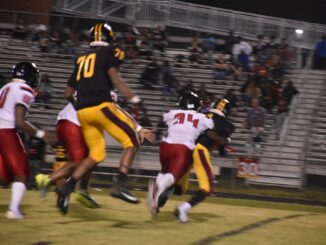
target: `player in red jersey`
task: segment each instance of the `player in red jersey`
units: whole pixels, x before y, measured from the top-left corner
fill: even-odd
[[[12,219],[22,219],[24,217],[20,210],[20,204],[26,189],[26,183],[29,172],[28,161],[27,155],[21,140],[16,129],[20,129],[26,134],[40,138],[49,143],[55,143],[55,137],[44,130],[38,129],[31,124],[26,119],[26,114],[31,105],[34,101],[35,95],[34,89],[37,88],[39,81],[39,71],[33,63],[27,62],[22,62],[17,64],[13,68],[13,77],[12,81],[4,86],[0,91],[0,175],[2,180],[6,183],[12,183],[12,193],[8,211],[6,213],[6,217]]]

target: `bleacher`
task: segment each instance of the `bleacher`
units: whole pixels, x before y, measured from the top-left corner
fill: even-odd
[[[26,45],[19,41],[13,40],[6,36],[2,36],[0,39],[2,46],[0,50],[0,73],[7,75],[9,77],[12,65],[22,60],[28,60],[36,63],[41,71],[48,74],[52,82],[53,90],[53,97],[49,105],[51,109],[45,109],[36,103],[33,106],[30,111],[29,117],[31,121],[49,130],[54,130],[54,126],[56,122],[56,117],[60,109],[67,103],[63,98],[63,91],[66,85],[66,82],[73,68],[73,57],[56,57],[52,55],[45,55],[41,53],[36,46],[32,46]],[[262,184],[284,186],[298,188],[301,182],[301,170],[299,154],[302,149],[300,142],[305,135],[295,134],[295,140],[291,134],[293,130],[288,132],[284,147],[280,146],[280,142],[274,138],[274,115],[267,115],[267,122],[262,151],[250,152],[260,159],[260,177],[249,182],[252,184]],[[147,109],[151,122],[156,125],[163,112],[167,111],[175,106],[175,102],[165,100],[160,88],[153,90],[145,90],[138,82],[140,75],[148,61],[140,58],[141,59],[128,60],[124,63],[121,69],[122,76],[132,89],[144,100],[144,104]],[[182,62],[181,67],[175,67],[175,77],[183,84],[187,79],[191,79],[195,82],[194,86],[197,90],[204,82],[208,91],[215,94],[217,98],[222,96],[230,88],[234,88],[235,91],[239,91],[243,81],[237,81],[227,80],[222,83],[217,84],[213,83],[211,66],[203,64],[194,65]],[[248,155],[248,147],[249,131],[242,129],[242,123],[246,115],[246,110],[241,104],[238,113],[230,119],[236,124],[237,129],[233,136],[232,146],[236,148],[237,152],[223,158],[214,153],[213,162],[214,167],[225,167],[230,168],[236,166],[237,156]],[[134,165],[135,168],[157,170],[159,169],[158,148],[158,144],[148,146],[142,146]],[[107,160],[101,166],[117,166],[119,158],[120,149],[108,146]],[[173,66],[175,55],[181,52],[186,52],[183,50],[168,49],[165,56]],[[300,85],[300,72],[291,74],[296,85]],[[303,108],[298,115],[303,115],[305,112]],[[48,159],[50,162],[53,157],[50,153]],[[162,62],[164,58],[158,57]]]

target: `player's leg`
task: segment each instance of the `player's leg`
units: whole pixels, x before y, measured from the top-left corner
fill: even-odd
[[[140,201],[130,193],[127,189],[125,185],[127,181],[127,175],[132,164],[140,143],[136,130],[135,125],[131,118],[130,118],[113,103],[109,103],[101,109],[102,115],[102,119],[101,121],[104,129],[115,139],[122,145],[124,149],[121,155],[120,160],[119,167],[119,171],[118,175],[114,177],[114,183],[112,187],[111,196],[118,198],[130,203],[137,203]]]
[[[157,177],[153,195],[153,199],[151,211],[154,215],[158,210],[158,199],[161,194],[176,183],[180,182],[179,181],[189,168],[191,163],[191,151],[186,146],[175,144],[167,144],[163,142],[160,147],[160,158],[163,159],[167,156],[167,159],[163,160],[162,170]]]
[[[8,186],[12,180],[12,177],[4,161],[2,156],[1,155],[0,153],[0,184],[6,186]]]
[[[24,194],[26,190],[26,183],[29,170],[28,167],[28,160],[21,140],[18,134],[12,128],[7,130],[1,130],[0,137],[1,138],[0,145],[0,154],[2,155],[4,163],[6,164],[6,167],[12,175],[13,179],[12,182],[10,203],[6,215],[7,218],[14,219],[20,219],[24,218],[24,217],[20,210],[20,204],[23,198]]]
[[[178,206],[176,210],[176,215],[178,219],[182,222],[187,222],[188,220],[187,214],[191,208],[197,205],[201,202],[211,193],[213,186],[213,170],[210,159],[210,154],[207,148],[201,145],[202,144],[197,144],[194,150],[193,155],[193,167],[195,171],[199,184],[199,190],[195,192],[192,196],[189,201],[185,202]]]
[[[57,192],[58,194],[57,205],[60,211],[64,214],[66,214],[68,210],[69,200],[70,194],[74,191],[76,183],[81,179],[94,167],[105,159],[105,141],[103,133],[103,130],[99,127],[97,122],[98,118],[98,114],[96,108],[89,108],[78,111],[78,116],[81,123],[81,127],[86,144],[89,150],[89,155],[84,159],[80,162],[66,182],[62,188],[58,188]]]

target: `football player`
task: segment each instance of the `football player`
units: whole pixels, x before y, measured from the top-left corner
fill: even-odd
[[[160,154],[161,170],[157,176],[156,181],[150,181],[147,202],[152,214],[156,214],[158,211],[158,199],[161,194],[176,183],[178,183],[181,178],[190,167],[192,160],[192,152],[195,147],[195,143],[198,136],[206,130],[213,128],[213,121],[205,115],[197,111],[201,104],[201,102],[197,94],[189,92],[181,96],[178,104],[180,109],[169,111],[163,115],[163,119],[168,127],[168,133],[167,137],[163,139],[160,145]]]
[[[130,203],[138,203],[139,199],[135,197],[126,189],[127,174],[131,166],[141,140],[138,134],[133,120],[120,109],[112,100],[110,93],[114,86],[123,95],[129,99],[131,103],[140,103],[140,98],[132,92],[119,75],[118,68],[121,62],[124,58],[124,53],[120,48],[113,46],[114,34],[112,29],[107,23],[101,23],[92,27],[90,31],[90,51],[77,57],[75,68],[68,82],[68,85],[65,91],[65,98],[74,104],[80,123],[85,142],[89,150],[88,156],[80,162],[70,177],[62,188],[58,188],[57,193],[58,194],[57,205],[59,209],[63,214],[67,213],[69,202],[69,197],[77,182],[79,180],[96,165],[104,160],[106,154],[104,132],[105,131],[118,141],[124,148],[120,161],[119,173],[114,179],[114,184],[111,192],[111,196],[121,199]],[[77,90],[77,100],[75,101],[73,95]]]
[[[0,175],[2,180],[7,183],[12,182],[12,189],[11,198],[8,211],[6,213],[6,217],[10,219],[21,219],[25,217],[20,210],[20,206],[26,187],[26,183],[29,170],[28,163],[28,159],[21,140],[16,129],[20,129],[25,133],[31,136],[34,136],[52,144],[55,143],[55,137],[51,134],[35,127],[26,120],[26,114],[31,105],[34,101],[35,95],[34,89],[37,88],[39,81],[39,71],[34,63],[26,62],[17,63],[13,68],[13,77],[12,81],[4,86],[0,91]]]
[[[214,124],[214,129],[208,130],[198,138],[193,154],[193,167],[199,183],[199,190],[193,194],[189,201],[185,202],[178,206],[175,212],[176,217],[183,223],[188,222],[188,213],[191,208],[197,205],[205,199],[213,191],[213,180],[214,176],[211,161],[210,153],[216,145],[223,147],[232,141],[229,138],[235,129],[234,124],[229,120],[227,118],[230,111],[230,104],[228,100],[224,99],[219,99],[210,110],[207,116],[213,120]]]

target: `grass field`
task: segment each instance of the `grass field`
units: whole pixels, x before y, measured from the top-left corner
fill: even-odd
[[[0,189],[0,196],[0,245],[23,244],[128,244],[132,245],[143,244],[155,245],[166,244],[172,245],[179,244],[215,244],[232,245],[237,244],[242,245],[322,245],[326,244],[326,207],[274,203],[245,200],[214,198],[209,198],[206,202],[191,210],[189,223],[183,225],[177,221],[173,214],[175,206],[188,197],[172,198],[157,217],[152,218],[147,210],[144,199],[145,193],[137,192],[137,196],[142,196],[142,203],[138,205],[127,204],[122,201],[107,196],[107,190],[98,191],[92,193],[102,206],[100,209],[88,209],[72,200],[69,215],[63,216],[57,212],[55,205],[55,196],[52,191],[46,199],[41,200],[36,191],[27,191],[21,210],[26,213],[26,220],[8,220],[4,217],[10,193],[9,189]]]

